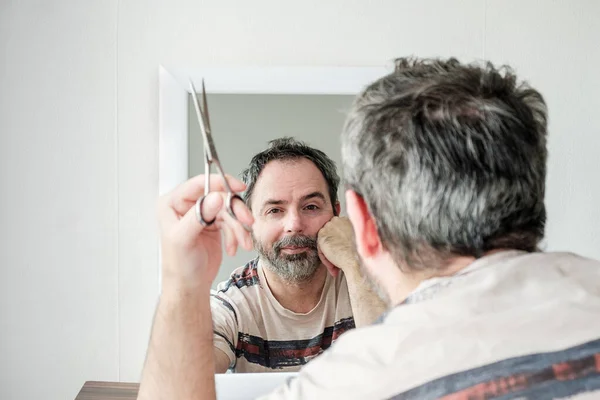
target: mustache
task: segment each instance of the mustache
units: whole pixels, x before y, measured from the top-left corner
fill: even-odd
[[[298,247],[304,247],[317,251],[317,239],[302,235],[295,235],[293,236],[287,236],[281,239],[274,244],[273,249],[276,255],[279,255],[282,248],[291,246]]]

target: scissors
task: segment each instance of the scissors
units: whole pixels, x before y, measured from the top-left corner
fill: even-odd
[[[243,202],[243,200],[240,196],[233,192],[227,180],[216,151],[212,137],[205,89],[204,80],[202,80],[202,107],[197,97],[196,90],[192,81],[189,80],[193,102],[202,134],[204,143],[205,169],[205,180],[204,195],[197,200],[195,206],[195,212],[199,223],[205,227],[212,225],[215,221],[216,217],[210,221],[206,221],[202,215],[202,203],[210,191],[210,173],[211,165],[214,164],[223,181],[227,193],[226,204],[226,208],[228,212],[233,218],[237,220],[232,208],[232,201],[237,198]],[[244,228],[249,229],[243,223]]]

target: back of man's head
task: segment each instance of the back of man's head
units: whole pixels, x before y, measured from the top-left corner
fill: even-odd
[[[399,265],[412,270],[443,268],[451,258],[461,255],[479,257],[492,249],[518,249],[535,252],[544,234],[546,215],[544,203],[547,152],[546,147],[547,114],[545,102],[539,93],[524,83],[519,83],[509,68],[496,69],[490,62],[484,65],[464,65],[454,59],[439,60],[397,59],[395,71],[367,87],[355,100],[342,135],[342,153],[344,177],[349,187],[364,198],[375,220],[382,243]]]
[[[247,186],[247,188],[243,195],[244,200],[251,209],[251,200],[255,185],[262,171],[267,164],[272,161],[292,161],[305,158],[313,162],[322,174],[327,184],[331,203],[334,209],[334,214],[337,214],[335,206],[338,202],[338,196],[337,192],[340,180],[335,163],[323,152],[291,137],[285,137],[276,139],[270,141],[268,148],[253,156],[248,167],[241,174],[242,179]]]

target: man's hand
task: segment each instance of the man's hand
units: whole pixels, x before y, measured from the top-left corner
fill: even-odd
[[[242,201],[234,199],[232,207],[237,219],[235,219],[227,212],[225,203],[227,194],[223,190],[222,178],[217,175],[211,175],[211,191],[202,203],[202,216],[207,222],[216,217],[215,223],[204,228],[198,221],[195,212],[195,203],[204,193],[204,175],[199,175],[185,182],[159,200],[157,212],[160,226],[163,276],[163,289],[182,286],[186,288],[210,287],[215,278],[222,260],[222,244],[221,231],[224,236],[224,243],[228,254],[234,254],[239,244],[249,251],[252,247],[251,235],[244,228],[242,224],[249,226],[253,225],[253,218],[250,211]],[[240,181],[230,176],[226,176],[233,191],[238,192],[245,190],[245,185]]]
[[[214,367],[225,364],[221,356],[215,357],[209,292],[222,260],[222,231],[227,252],[232,255],[239,245],[250,249],[252,244],[249,234],[242,225],[251,226],[254,221],[250,212],[241,200],[234,200],[232,207],[237,219],[228,214],[225,203],[227,196],[223,189],[222,177],[215,175],[211,176],[211,188],[215,190],[207,195],[202,204],[202,217],[207,221],[216,220],[206,228],[197,220],[195,206],[196,202],[204,193],[204,176],[200,175],[190,179],[160,199],[158,206],[163,267],[162,291],[155,316],[151,337],[138,395],[138,399],[149,400],[161,399],[196,400],[215,399]],[[228,181],[232,189],[237,192],[244,190],[246,186],[240,181],[228,176]]]
[[[335,277],[341,269],[347,275],[353,276],[359,272],[359,265],[354,242],[354,234],[352,225],[348,218],[344,217],[334,217],[322,227],[318,234],[318,250],[319,256],[322,262],[327,268],[331,275]]]
[[[342,217],[334,217],[319,231],[318,240],[319,257],[328,270],[335,278],[341,269],[345,274],[354,319],[356,327],[366,326],[375,320],[385,309],[385,304],[371,289],[362,273],[354,241],[354,233],[352,225],[348,218]]]

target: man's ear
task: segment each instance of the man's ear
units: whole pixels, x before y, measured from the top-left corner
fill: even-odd
[[[334,206],[334,216],[339,216],[341,211],[341,208],[339,200],[338,202],[337,200]]]
[[[349,218],[353,225],[357,251],[362,258],[372,258],[378,255],[383,248],[374,219],[370,212],[366,203],[362,196],[351,190],[347,190],[345,194],[346,196],[346,207]]]

